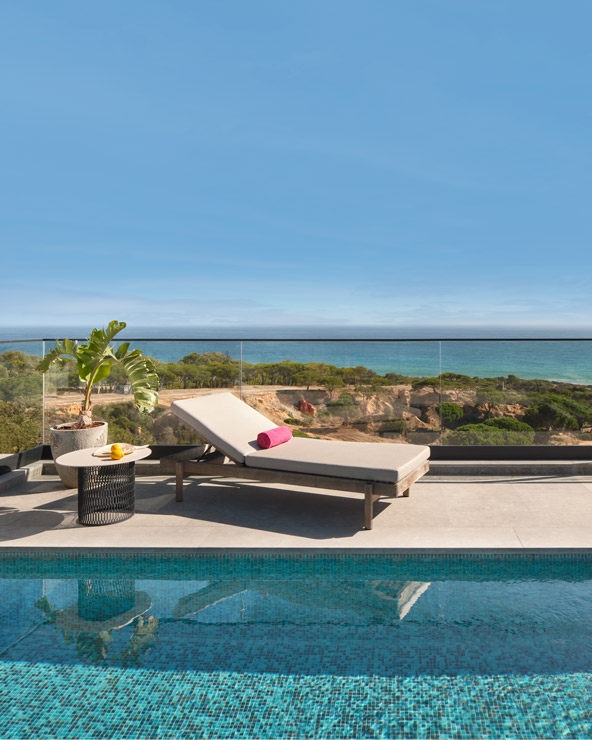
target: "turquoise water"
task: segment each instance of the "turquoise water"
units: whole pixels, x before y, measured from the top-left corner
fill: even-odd
[[[424,556],[349,554],[193,554],[0,554],[0,737],[89,738],[201,737],[222,738],[495,738],[592,737],[592,711],[589,700],[592,684],[592,555]]]
[[[513,374],[526,379],[537,378],[587,384],[592,384],[592,341],[585,341],[592,336],[592,332],[579,329],[558,331],[510,330],[506,328],[466,329],[439,327],[403,330],[390,330],[380,327],[360,327],[355,329],[340,327],[310,327],[278,329],[248,328],[215,328],[203,329],[171,327],[147,327],[127,330],[129,336],[141,339],[133,344],[146,354],[164,362],[176,362],[186,354],[216,351],[227,353],[238,360],[241,352],[240,343],[223,337],[247,337],[255,340],[243,342],[242,355],[245,362],[253,363],[290,361],[299,362],[322,362],[340,367],[365,366],[381,374],[391,372],[414,376],[435,376],[444,371],[482,377],[499,377]],[[8,340],[28,336],[86,336],[79,327],[37,327],[29,329],[0,330],[0,338]],[[486,337],[526,337],[582,337],[577,341],[491,341]],[[41,343],[21,344],[0,344],[0,352],[12,349],[41,354]],[[452,337],[451,341],[381,342],[380,338],[409,336],[420,338]],[[323,338],[349,341],[284,341],[262,342],[255,339],[274,336],[282,338],[307,339]],[[162,342],[142,340],[145,336],[178,337],[175,341]],[[457,339],[476,336],[485,337],[482,342],[464,342]],[[351,337],[375,340],[370,342],[351,341]],[[190,341],[195,336],[205,338],[202,342]]]

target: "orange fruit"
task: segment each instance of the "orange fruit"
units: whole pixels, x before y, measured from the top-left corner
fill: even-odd
[[[121,445],[117,444],[113,444],[111,448],[111,458],[115,460],[123,459],[124,455]]]

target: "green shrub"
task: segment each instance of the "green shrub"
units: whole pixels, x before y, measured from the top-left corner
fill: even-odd
[[[411,381],[412,387],[415,389],[419,389],[423,387],[439,387],[441,382],[439,378],[433,377],[425,377],[423,378],[416,378]]]
[[[563,398],[557,397],[557,400],[575,420],[580,429],[592,423],[592,406],[586,403],[569,398]]]
[[[562,388],[559,392],[538,397],[537,402],[527,411],[527,421],[538,428],[549,429],[563,429],[572,430],[579,429],[592,424],[592,398],[588,389],[577,388],[573,389]],[[572,398],[574,394],[578,398]]]
[[[379,428],[381,432],[390,432],[397,433],[403,435],[406,433],[408,425],[406,420],[399,418],[395,417],[391,417],[384,420],[381,424]]]
[[[0,400],[0,453],[14,453],[31,448],[41,443],[41,406],[31,406],[20,403],[10,402]]]
[[[445,372],[439,376],[443,382],[449,385],[459,385],[470,386],[474,384],[475,380],[469,376],[461,374],[449,372]]]
[[[495,426],[489,425],[483,423],[462,426],[453,431],[446,434],[442,440],[442,444],[447,445],[493,445],[497,446],[502,445],[533,445],[535,434],[533,430],[528,431],[517,431],[509,429],[501,429]]]
[[[338,399],[328,401],[326,404],[327,407],[349,407],[358,405],[355,399],[350,393],[345,392],[340,395]]]
[[[293,437],[303,438],[320,439],[319,437],[316,437],[305,432],[299,429],[294,429],[296,430],[292,430],[292,433]]]
[[[441,417],[444,423],[451,424],[461,419],[463,415],[463,408],[456,404],[451,402],[443,402],[437,406],[437,410]]]
[[[411,379],[412,388],[430,387],[456,388],[460,386],[465,387],[470,387],[476,385],[477,381],[483,381],[483,379],[477,379],[461,374],[448,372],[450,373],[443,373],[436,377],[427,377]]]
[[[566,409],[564,405],[554,400],[539,402],[527,410],[523,420],[533,428],[543,430],[561,429],[568,430],[579,430],[579,425],[575,416]]]
[[[288,417],[283,420],[284,424],[291,425],[302,425],[302,421],[299,419]]]
[[[334,406],[328,406],[327,411],[330,419],[346,419],[350,420],[354,418],[359,416],[359,411],[357,406],[339,405]]]
[[[389,381],[389,383],[394,385],[397,384],[408,384],[411,382],[411,378],[408,376],[398,374],[398,373],[391,372],[384,375],[385,379]]]
[[[501,417],[499,418],[490,418],[483,422],[486,426],[494,427],[496,428],[505,430],[529,433],[534,432],[533,428],[529,424],[520,421],[513,417]]]

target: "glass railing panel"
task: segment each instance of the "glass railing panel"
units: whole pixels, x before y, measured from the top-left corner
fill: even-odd
[[[363,341],[243,341],[243,398],[277,424],[290,426],[296,435],[355,441],[413,442],[427,444],[436,442],[440,435],[440,420],[436,410],[439,404],[439,343],[431,341],[411,342]]]
[[[126,377],[117,369],[95,389],[93,398],[95,418],[110,421],[110,441],[128,441],[137,444],[195,444],[199,441],[194,432],[182,425],[170,411],[172,400],[223,390],[233,391],[278,424],[289,424],[296,434],[322,438],[426,444],[497,445],[592,445],[592,340],[378,341],[301,341],[157,340],[141,339],[131,344],[155,360],[160,381],[158,408],[150,415],[137,413]],[[48,438],[50,425],[75,421],[84,394],[73,361],[53,366],[44,378],[34,369],[43,351],[42,341],[0,342],[0,400],[2,404],[0,452],[11,452],[37,445]],[[47,351],[54,342],[45,341]]]
[[[443,444],[480,445],[575,445],[592,443],[592,341],[501,340],[497,341],[451,341],[442,343],[442,382]]]
[[[6,342],[1,341],[0,346],[0,454],[10,454],[31,448],[43,442],[43,379],[41,374],[35,369],[42,356],[42,341]]]

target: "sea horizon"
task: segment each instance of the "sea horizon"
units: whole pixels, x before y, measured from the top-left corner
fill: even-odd
[[[452,338],[514,339],[518,338],[539,339],[592,339],[592,326],[570,325],[543,326],[539,325],[471,324],[427,324],[402,326],[390,325],[345,324],[285,325],[197,325],[138,325],[128,324],[119,336],[126,337],[172,339],[295,339],[299,340],[324,338],[338,340],[443,339]],[[94,326],[81,324],[32,324],[28,325],[0,325],[0,341],[11,341],[50,338],[85,338]]]

